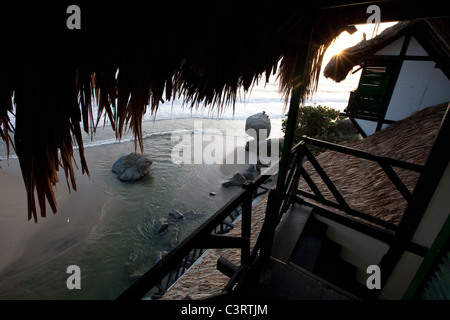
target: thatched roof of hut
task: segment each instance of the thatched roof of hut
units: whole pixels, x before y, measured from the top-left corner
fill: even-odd
[[[205,1],[121,1],[60,1],[53,3],[20,1],[3,4],[0,13],[0,32],[3,45],[0,51],[0,134],[9,146],[14,144],[19,159],[28,196],[29,218],[37,219],[35,191],[42,216],[46,215],[46,199],[55,213],[56,205],[53,188],[58,181],[57,172],[60,167],[64,170],[69,186],[76,190],[73,154],[74,145],[79,147],[82,171],[88,173],[88,167],[83,155],[82,131],[92,132],[103,117],[108,118],[119,139],[128,128],[135,134],[136,147],[143,148],[141,124],[145,112],[155,113],[161,103],[181,96],[188,105],[215,108],[219,110],[227,104],[233,105],[239,88],[248,90],[257,82],[268,78],[270,74],[279,73],[281,90],[288,99],[293,88],[302,84],[302,98],[315,89],[324,51],[333,39],[355,20],[367,19],[366,5],[346,6],[353,1],[330,2],[254,1],[248,0],[219,2]],[[387,13],[395,15],[420,16],[424,11],[414,6],[405,6],[397,1],[383,1]],[[81,29],[70,30],[66,26],[67,6],[78,3],[81,10]],[[10,112],[15,112],[15,125],[10,122]],[[93,99],[98,104],[98,110],[93,108]],[[427,5],[424,10],[436,9]]]
[[[439,62],[439,66],[450,79],[450,18],[436,18],[434,19],[429,19],[409,21],[402,21],[387,29],[374,38],[367,40],[363,40],[354,46],[345,49],[332,57],[325,67],[323,73],[325,77],[333,79],[336,82],[340,82],[345,79],[350,71],[356,66],[362,65],[373,57],[378,51],[392,43],[399,38],[409,32],[414,32],[421,42],[426,42],[428,47],[430,47],[434,59]]]
[[[360,158],[331,151],[325,151],[317,156],[318,161],[335,185],[351,208],[364,212],[391,223],[398,224],[406,208],[406,201],[385,173],[378,163]],[[378,155],[392,158],[416,164],[424,165],[438,133],[442,119],[448,107],[448,103],[424,109],[364,139],[354,142],[349,142],[352,148]],[[410,192],[413,192],[419,177],[419,173],[393,167],[394,170]],[[334,200],[333,196],[320,177],[310,164],[306,163],[305,168],[326,199]],[[310,190],[305,181],[301,179],[299,189]]]

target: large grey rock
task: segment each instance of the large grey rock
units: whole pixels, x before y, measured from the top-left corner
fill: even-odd
[[[262,113],[258,113],[248,117],[246,120],[245,130],[247,134],[251,136],[256,139],[264,139],[268,138],[270,134],[271,126],[270,120],[268,115],[263,111]],[[260,131],[259,130],[263,129],[267,130],[267,134],[264,135],[260,134],[258,138],[257,134],[261,132]],[[252,130],[249,129],[254,129]]]
[[[252,172],[256,170],[255,165],[254,164],[250,164],[248,168],[247,167],[246,172]]]
[[[173,209],[169,211],[169,216],[170,216],[176,219],[183,219],[184,217],[184,216],[179,210]]]
[[[263,140],[259,141],[259,146],[260,150],[266,150],[266,155],[270,157],[272,154],[272,143],[275,147],[276,145],[277,150],[274,150],[275,152],[280,151],[282,144],[284,140],[283,138],[279,139],[275,139],[273,140],[271,139]],[[249,151],[256,152],[257,146],[253,140],[252,149],[251,151],[250,148],[250,141],[247,141],[245,145],[245,151]]]
[[[155,224],[155,228],[159,234],[166,230],[169,225],[169,223],[168,219],[164,218],[160,218]]]
[[[221,184],[224,187],[241,186],[247,179],[241,173],[237,172],[231,177],[231,178]]]
[[[140,154],[130,153],[129,155],[120,157],[112,166],[112,172],[118,175],[119,180],[124,181],[136,181],[149,174],[153,162],[150,156],[145,154]]]
[[[253,180],[254,178],[254,177],[253,173],[249,172],[244,172],[243,175],[247,180]]]

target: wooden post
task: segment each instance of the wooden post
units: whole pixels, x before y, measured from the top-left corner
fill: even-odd
[[[285,133],[282,154],[279,162],[278,175],[276,189],[270,191],[267,204],[265,220],[263,227],[263,243],[261,249],[261,256],[263,260],[269,258],[273,240],[278,221],[278,216],[284,195],[284,191],[291,153],[291,149],[293,145],[297,123],[298,112],[304,90],[304,72],[309,49],[309,45],[305,45],[298,49],[297,63],[296,61],[294,76],[297,80],[293,79],[291,96]]]
[[[261,261],[267,261],[270,257],[272,245],[276,227],[278,220],[278,214],[280,207],[280,203],[274,189],[271,189],[269,192],[267,203],[265,218],[263,226],[261,231],[262,235],[261,240]]]
[[[448,143],[450,135],[450,103],[441,123],[441,127],[430,152],[423,171],[417,183],[410,201],[407,206],[399,225],[392,244],[381,260],[379,266],[383,273],[382,282],[382,287],[386,284],[404,252],[405,249],[411,241],[422,219],[448,165],[450,161],[450,155],[448,151]]]
[[[251,222],[252,202],[252,192],[248,192],[243,201],[242,206],[242,214],[241,235],[242,239],[248,239],[247,243],[242,247],[241,254],[241,265],[246,265],[249,263],[250,251]],[[248,180],[243,184],[242,188],[251,191],[253,185],[253,181]]]
[[[298,114],[298,111],[301,99],[302,90],[302,86],[293,89],[292,95],[291,97],[285,134],[284,138],[283,149],[279,165],[278,177],[277,181],[276,194],[280,200],[282,198],[283,190],[285,182],[288,169],[291,150],[293,144],[296,127],[296,122]]]

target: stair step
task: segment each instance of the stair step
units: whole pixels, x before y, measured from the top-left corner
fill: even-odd
[[[315,268],[324,240],[326,236],[327,225],[319,221],[312,216],[307,222],[302,232],[295,248],[291,256],[290,261],[295,264],[307,270],[312,272]]]
[[[275,233],[271,254],[271,256],[281,261],[286,262],[288,261],[307,222],[310,216],[312,209],[311,207],[305,206],[298,203],[293,203],[290,209],[286,212],[285,216],[278,226]]]
[[[332,241],[327,238],[324,238],[320,253],[315,266],[314,273],[322,277],[334,274],[336,270],[336,265],[340,260],[341,246],[335,242]]]

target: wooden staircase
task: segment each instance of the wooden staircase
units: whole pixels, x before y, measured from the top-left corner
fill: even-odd
[[[340,283],[354,282],[356,268],[339,259],[341,247],[326,237],[327,225],[317,220],[312,214],[312,208],[299,203],[294,202],[276,229],[271,254],[269,261],[253,274],[253,278],[249,280],[244,284],[240,285],[234,294],[235,298],[269,299],[318,300],[326,300],[359,299],[345,290]]]

